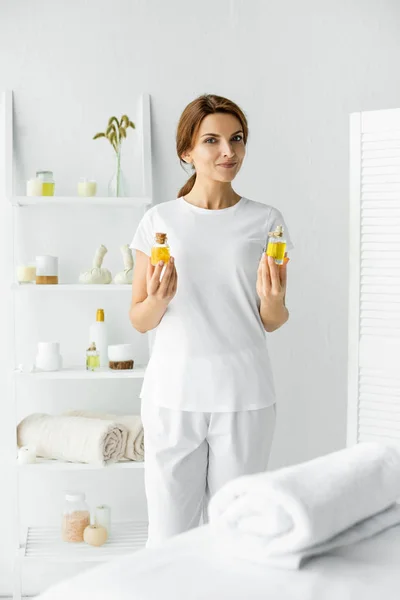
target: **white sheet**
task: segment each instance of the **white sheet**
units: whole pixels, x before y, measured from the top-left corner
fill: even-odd
[[[360,543],[333,551],[326,555],[310,560],[301,571],[292,571],[260,565],[219,555],[210,529],[208,525],[176,537],[158,549],[148,549],[102,565],[56,586],[39,596],[38,600],[234,600],[400,600],[400,525]]]

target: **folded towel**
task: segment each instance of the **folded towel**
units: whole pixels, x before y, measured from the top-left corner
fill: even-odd
[[[216,534],[216,543],[226,549],[231,554],[257,562],[268,563],[290,568],[298,568],[305,558],[366,538],[400,522],[400,508],[395,502],[400,496],[400,446],[374,443],[364,443],[297,465],[270,472],[241,477],[230,482],[220,489],[211,500],[209,506],[209,516],[211,527]]]
[[[127,437],[127,431],[125,427],[110,420],[89,419],[71,416],[57,416],[39,413],[33,413],[19,423],[17,430],[17,441],[19,446],[34,445],[38,456],[50,459],[57,459],[72,462],[77,462],[102,465],[123,459]]]
[[[144,461],[144,438],[143,427],[140,415],[119,415],[86,411],[73,410],[66,413],[68,415],[110,420],[123,425],[126,427],[128,434],[126,446],[124,455],[126,459],[134,461]]]

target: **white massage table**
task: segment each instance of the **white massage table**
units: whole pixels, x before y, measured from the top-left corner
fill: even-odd
[[[206,525],[176,537],[159,548],[144,550],[99,566],[53,587],[38,597],[42,600],[137,600],[375,600],[400,600],[400,525],[360,543],[337,550],[309,561],[301,570],[293,571],[263,566],[222,556],[216,551],[210,526]]]

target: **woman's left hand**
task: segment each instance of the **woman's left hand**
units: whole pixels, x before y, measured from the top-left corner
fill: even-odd
[[[257,274],[257,282],[256,286],[257,292],[262,304],[272,309],[276,309],[285,305],[285,300],[287,280],[287,258],[282,265],[277,265],[274,258],[268,256],[264,253],[260,261]]]

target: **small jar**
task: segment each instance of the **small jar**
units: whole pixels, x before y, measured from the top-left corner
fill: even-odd
[[[81,178],[78,183],[78,196],[83,197],[92,197],[96,195],[97,187],[96,181],[85,179],[87,178]]]
[[[167,233],[155,233],[155,243],[152,248],[151,253],[151,265],[156,266],[161,259],[165,264],[169,261],[170,257],[170,250],[169,246],[167,242]]]
[[[36,256],[36,284],[43,285],[54,285],[58,284],[58,257],[51,256],[45,255]]]
[[[55,182],[53,176],[53,172],[49,171],[37,171],[36,174],[36,178],[42,182],[42,196],[54,196]]]
[[[90,525],[90,511],[85,499],[85,493],[68,492],[65,497],[65,501],[63,510],[62,527],[62,540],[66,542],[75,543],[84,541],[84,529]]]
[[[86,352],[86,370],[93,371],[94,371],[100,368],[100,357],[99,353],[96,348],[96,345],[93,341],[92,343]]]
[[[35,367],[43,371],[59,371],[62,367],[62,357],[60,353],[60,344],[57,342],[38,342],[38,349],[35,361]]]
[[[134,348],[132,344],[119,344],[115,345],[108,345],[108,353],[109,365],[110,369],[117,370],[125,370],[134,368]]]

